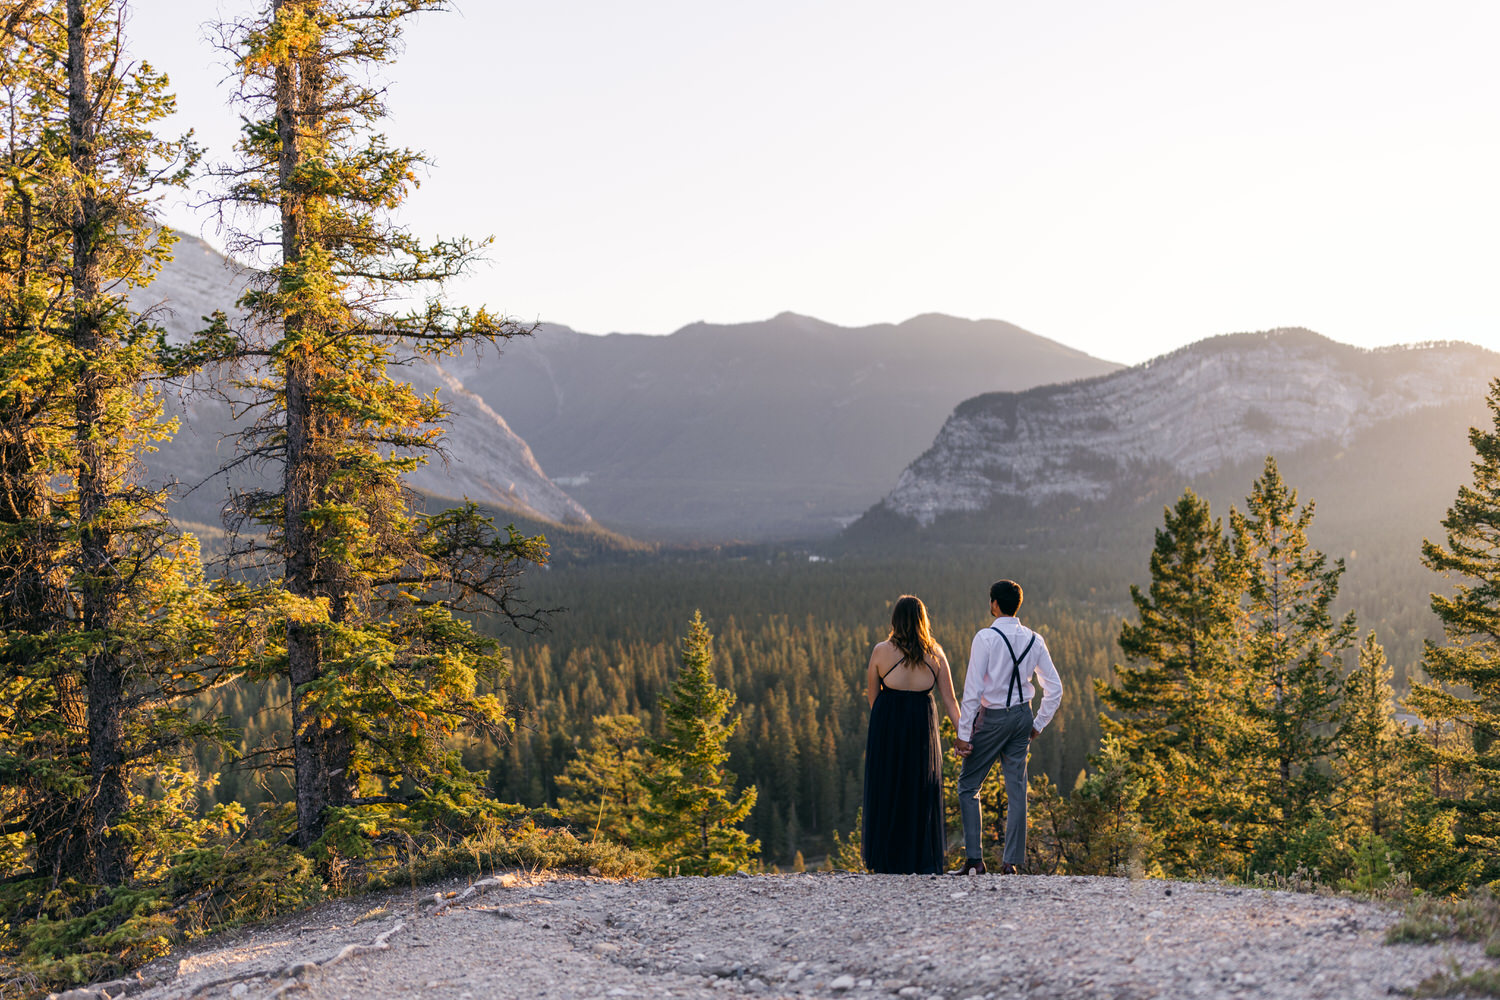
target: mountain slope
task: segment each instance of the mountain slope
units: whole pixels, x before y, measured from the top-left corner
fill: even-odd
[[[992,393],[964,401],[944,426],[929,449],[902,473],[895,487],[880,503],[882,510],[927,525],[947,515],[985,511],[1003,500],[1022,500],[1029,506],[1150,496],[1159,488],[1171,491],[1223,469],[1324,444],[1348,444],[1375,426],[1457,400],[1482,398],[1489,379],[1500,372],[1500,355],[1463,343],[1368,351],[1342,345],[1302,329],[1212,338],[1132,368],[1087,381],[1017,393]]]
[[[666,337],[617,334],[595,336],[544,324],[531,339],[508,345],[502,364],[488,357],[458,359],[451,367],[467,386],[490,402],[531,445],[542,464],[600,519],[630,533],[665,538],[758,538],[829,535],[877,500],[911,455],[925,447],[957,402],[982,390],[1015,389],[1103,374],[1119,367],[996,320],[969,321],[935,314],[856,330],[785,312],[764,322],[724,326],[696,323]]]
[[[443,443],[447,458],[435,457],[406,480],[415,490],[439,497],[455,499],[464,497],[547,521],[583,524],[591,520],[586,510],[545,475],[525,441],[482,399],[467,389],[457,377],[437,364],[418,363],[392,372],[406,377],[421,394],[438,390],[453,412]],[[178,435],[145,461],[149,472],[155,479],[175,479],[187,487],[197,487],[173,505],[177,518],[216,526],[231,480],[216,473],[234,454],[235,419],[227,403],[202,393],[169,398],[169,409],[183,421]],[[175,246],[175,256],[152,285],[132,297],[137,308],[154,308],[170,339],[181,342],[203,325],[200,318],[217,310],[231,311],[246,276],[231,269],[224,258],[203,241],[183,235]],[[236,486],[248,485],[256,475],[248,469],[232,480]]]

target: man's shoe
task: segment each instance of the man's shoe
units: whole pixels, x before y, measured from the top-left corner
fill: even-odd
[[[1019,873],[1016,865],[1008,863],[1002,863],[1000,870],[1000,875],[1014,875]]]
[[[987,874],[987,869],[982,859],[965,859],[962,865],[948,874],[952,875]]]

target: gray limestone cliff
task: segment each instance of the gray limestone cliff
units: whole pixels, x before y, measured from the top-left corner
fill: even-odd
[[[1327,442],[1345,442],[1383,422],[1465,396],[1482,398],[1490,379],[1500,375],[1500,355],[1471,345],[1450,343],[1370,350],[1341,345],[1304,329],[1218,336],[1136,366],[1099,377],[1024,391],[983,394],[958,405],[929,450],[908,466],[879,506],[927,526],[944,514],[983,511],[999,498],[1018,498],[1037,505],[1068,500],[1105,501],[1120,490],[1155,481],[1180,483],[1224,467]]]

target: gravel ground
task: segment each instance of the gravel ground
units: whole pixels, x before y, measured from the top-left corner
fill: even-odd
[[[213,939],[146,971],[147,981],[130,983],[128,996],[160,1000],[291,997],[321,1000],[409,998],[589,1000],[600,998],[837,997],[846,1000],[898,997],[951,1000],[1018,998],[1364,998],[1402,993],[1434,973],[1487,965],[1478,947],[1447,942],[1430,946],[1387,946],[1383,932],[1400,914],[1392,907],[1341,898],[1151,880],[1038,876],[908,877],[810,873],[755,877],[683,878],[625,882],[590,879],[529,880],[515,875],[437,913],[432,889],[330,904],[281,923]]]

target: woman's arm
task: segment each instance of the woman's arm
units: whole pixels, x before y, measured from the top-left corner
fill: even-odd
[[[867,670],[867,700],[872,709],[879,690],[879,675],[876,662],[876,652],[879,648],[878,644],[872,651]]]
[[[952,720],[956,729],[960,718],[960,711],[957,701],[950,667],[944,652],[939,647],[935,656],[938,665],[937,676],[938,689],[946,712]]]

